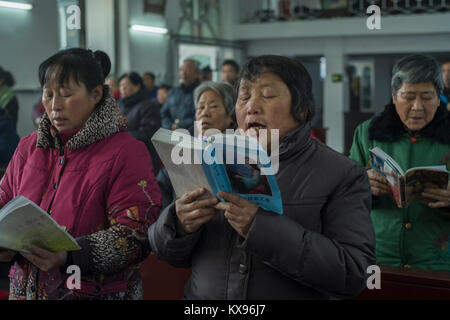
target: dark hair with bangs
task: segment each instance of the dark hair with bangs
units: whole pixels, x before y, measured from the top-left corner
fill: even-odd
[[[79,48],[70,48],[59,52],[42,62],[39,68],[39,80],[42,88],[50,81],[56,80],[60,86],[64,86],[72,79],[78,84],[84,84],[89,93],[97,86],[102,85],[104,89],[103,92],[105,97],[105,79],[108,75],[111,69],[111,62],[107,54],[102,51],[98,51],[94,52],[90,50]]]
[[[126,73],[120,76],[119,80],[119,84],[123,79],[128,78],[131,83],[136,86],[139,86],[141,90],[143,87],[144,89],[144,85],[142,77],[136,72],[132,71],[133,72]]]
[[[263,55],[252,59],[245,64],[238,80],[236,90],[238,91],[242,79],[254,82],[260,75],[267,73],[273,73],[280,77],[287,86],[290,92],[292,101],[291,112],[295,120],[301,123],[305,123],[312,120],[315,112],[315,105],[312,90],[312,80],[306,68],[298,61],[283,56],[271,55]]]
[[[228,65],[232,67],[232,69],[233,67],[236,73],[239,73],[240,68],[238,63],[236,61],[229,59],[227,60],[226,60],[222,63],[222,67],[226,65]]]

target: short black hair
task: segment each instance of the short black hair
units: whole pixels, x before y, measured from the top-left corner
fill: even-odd
[[[136,72],[130,72],[122,75],[119,79],[119,85],[124,78],[128,78],[132,84],[136,86],[140,86],[140,88],[143,88],[144,86],[142,77]]]
[[[236,61],[231,59],[229,59],[225,60],[222,64],[222,68],[225,65],[229,65],[233,67],[235,70],[237,74],[238,72],[239,74],[240,68],[239,64]]]
[[[0,80],[3,80],[3,83],[9,87],[11,88],[12,87],[15,85],[15,80],[12,74],[9,72],[5,70],[1,67],[0,68]]]
[[[201,69],[201,73],[203,77],[206,77],[208,74],[212,74],[212,70],[209,65]]]
[[[3,84],[4,84],[11,88],[16,84],[16,81],[11,73],[11,72],[4,70],[1,66],[0,68],[0,80],[3,80]]]
[[[98,51],[94,52],[91,50],[80,48],[72,48],[60,51],[44,61],[39,67],[39,79],[41,87],[44,87],[52,78],[57,79],[58,83],[62,86],[72,79],[78,84],[83,83],[89,92],[99,85],[102,85],[105,89],[105,79],[108,75],[111,69],[111,62],[108,55],[102,51]],[[54,74],[55,70],[58,73]]]
[[[148,75],[149,76],[154,80],[155,80],[155,76],[154,73],[147,71],[149,72],[146,72],[142,75],[144,76]]]
[[[287,86],[290,92],[292,102],[291,113],[295,119],[301,123],[305,123],[313,119],[315,111],[315,107],[314,98],[312,92],[312,80],[307,70],[299,61],[282,56],[274,55],[263,55],[251,59],[244,66],[237,84],[236,89],[239,90],[239,85],[243,79],[253,82],[261,75],[267,73],[273,73],[280,77]]]
[[[170,91],[172,88],[172,86],[168,84],[163,84],[161,85],[160,85],[158,89],[167,89],[165,90]]]
[[[200,70],[205,73],[210,72],[212,72],[212,70],[209,65],[205,67]]]

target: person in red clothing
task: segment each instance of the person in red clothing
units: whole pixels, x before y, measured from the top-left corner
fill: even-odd
[[[37,131],[22,139],[0,184],[0,209],[15,197],[23,196],[36,203],[77,240],[81,250],[66,252],[51,252],[38,246],[28,246],[29,254],[0,248],[0,263],[11,263],[9,298],[22,300],[65,299],[142,299],[142,288],[138,265],[148,256],[150,249],[146,236],[147,229],[159,216],[161,204],[161,194],[154,176],[150,156],[145,145],[125,132],[126,121],[120,114],[115,100],[104,83],[111,66],[109,58],[104,52],[77,48],[61,51],[44,61],[39,68],[39,77],[43,92],[42,100],[45,110]],[[81,288],[67,288],[67,268],[72,265],[79,266],[81,273]]]
[[[121,97],[121,96],[117,79],[116,77],[111,75],[106,78],[105,83],[108,85],[111,92],[116,101],[120,99]]]
[[[39,124],[42,118],[42,116],[45,112],[45,110],[44,106],[42,102],[42,97],[40,97],[38,101],[34,104],[33,108],[32,117],[33,123],[37,129],[39,126]]]

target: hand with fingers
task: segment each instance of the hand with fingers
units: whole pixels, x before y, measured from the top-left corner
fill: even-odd
[[[0,262],[3,263],[8,263],[12,261],[17,252],[17,251],[7,249],[3,248],[0,247]]]
[[[34,265],[41,270],[47,272],[59,267],[63,266],[66,262],[67,258],[67,251],[55,253],[35,246],[31,246],[27,248],[32,254],[28,254],[21,252],[22,256],[23,256]]]
[[[392,195],[392,192],[389,186],[388,182],[384,176],[378,173],[374,170],[370,169],[366,171],[369,178],[372,194],[373,196],[388,195]]]
[[[227,201],[225,202],[219,202],[215,207],[216,209],[225,211],[224,214],[230,224],[236,231],[239,235],[245,238],[250,227],[255,217],[258,210],[259,206],[243,198],[236,194],[220,191],[217,196]]]
[[[218,203],[218,199],[214,197],[202,200],[196,200],[201,196],[205,194],[207,190],[203,188],[199,188],[183,195],[180,199],[176,200],[175,205],[177,220],[177,227],[187,234],[192,233],[196,231],[204,224],[212,219],[218,211],[213,207]]]
[[[435,201],[431,202],[428,203],[428,206],[432,208],[442,208],[449,207],[450,205],[450,181],[447,188],[448,189],[430,188],[425,188],[423,194],[422,192],[422,196]]]

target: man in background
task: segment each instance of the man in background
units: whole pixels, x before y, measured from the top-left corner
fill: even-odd
[[[164,84],[160,85],[157,91],[157,96],[156,100],[161,110],[162,107],[165,103],[167,101],[168,95],[172,87],[173,86],[171,86],[167,84]]]
[[[222,64],[221,73],[221,77],[222,81],[226,82],[232,85],[234,87],[239,76],[240,67],[239,66],[236,61],[229,59],[225,60]]]
[[[202,67],[201,74],[201,82],[213,81],[212,80],[212,70],[209,65],[203,68]]]
[[[181,80],[181,84],[170,91],[167,100],[161,110],[162,127],[168,129],[174,130],[178,128],[183,128],[187,129],[193,125],[195,116],[195,107],[193,95],[194,90],[200,83],[201,72],[198,61],[191,59],[185,59],[179,71],[179,76]]]
[[[150,98],[154,99],[157,97],[157,93],[158,87],[155,86],[155,77],[154,73],[150,72],[147,72],[143,74],[143,81],[144,85],[151,94]]]

